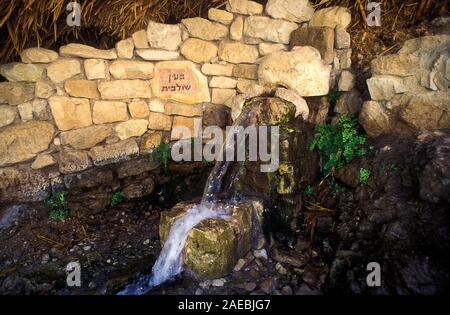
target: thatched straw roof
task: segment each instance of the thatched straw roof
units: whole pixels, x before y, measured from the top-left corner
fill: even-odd
[[[82,19],[82,27],[68,27],[66,23],[66,5],[71,1],[67,0],[0,0],[0,63],[17,60],[19,52],[28,47],[38,46],[55,48],[68,42],[80,42],[103,48],[112,47],[118,38],[123,38],[131,35],[134,31],[144,28],[149,20],[171,23],[175,23],[186,17],[199,16],[205,16],[207,11],[211,7],[219,7],[224,5],[227,0],[76,0],[81,3]],[[384,9],[384,17],[388,19],[395,19],[394,28],[400,28],[406,23],[410,24],[423,17],[439,13],[446,8],[447,1],[437,0],[376,0],[383,3]],[[362,21],[364,17],[361,8],[370,0],[310,0],[319,8],[334,5],[342,5],[351,9],[354,17],[353,28],[364,28]],[[267,0],[255,0],[264,4]]]

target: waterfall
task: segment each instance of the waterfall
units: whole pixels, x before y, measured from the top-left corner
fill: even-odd
[[[122,295],[141,295],[146,293],[156,286],[163,283],[180,274],[183,270],[183,261],[182,252],[190,231],[198,224],[204,220],[214,218],[227,218],[229,212],[226,206],[218,207],[216,205],[218,193],[221,191],[223,179],[229,168],[231,161],[227,161],[225,157],[216,162],[208,178],[204,191],[201,203],[190,208],[184,216],[175,221],[171,228],[167,239],[159,256],[152,269],[151,275],[144,276],[126,287],[117,294]],[[247,105],[231,127],[244,126],[249,124],[253,107]],[[228,132],[225,142],[217,156],[221,156],[234,146],[235,132]],[[234,170],[230,178],[236,178],[236,170]]]

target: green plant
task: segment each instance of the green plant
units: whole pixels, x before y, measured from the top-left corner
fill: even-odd
[[[314,188],[310,185],[308,185],[305,189],[304,193],[306,194],[304,195],[311,197],[315,195]]]
[[[366,140],[366,136],[358,133],[358,120],[350,115],[343,115],[337,124],[333,125],[329,124],[321,124],[316,127],[316,135],[310,144],[310,150],[317,149],[320,155],[320,165],[322,172],[326,175],[328,175],[336,169],[340,168],[349,163],[357,156],[362,156],[366,154],[366,150],[363,146]]]
[[[123,201],[125,196],[125,194],[121,191],[116,191],[118,192],[114,192],[112,196],[110,205],[113,207],[117,205]]]
[[[364,168],[360,168],[359,175],[360,184],[362,185],[366,185],[367,184],[369,179],[371,175],[371,172],[368,170]]]
[[[62,221],[66,219],[69,215],[70,214],[70,210],[67,205],[66,198],[67,191],[60,191],[54,193],[47,199],[45,203],[47,207],[48,207],[50,211],[49,214],[49,218],[53,221]]]
[[[169,158],[169,145],[166,143],[162,143],[152,151],[150,155],[150,159],[153,161],[157,161],[161,163],[165,169],[166,167],[167,169]]]
[[[328,100],[329,102],[333,104],[336,103],[342,94],[342,92],[338,91],[330,91],[328,95],[327,94]]]

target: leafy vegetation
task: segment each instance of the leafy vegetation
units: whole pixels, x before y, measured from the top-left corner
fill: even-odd
[[[371,175],[371,172],[368,170],[364,168],[360,168],[359,175],[360,184],[362,185],[366,185],[367,184],[369,179]]]
[[[323,173],[327,175],[349,163],[356,157],[365,155],[367,151],[363,146],[366,141],[366,136],[359,133],[357,119],[350,115],[343,115],[336,125],[326,124],[317,125],[316,130],[317,134],[309,146],[311,150],[317,149],[320,155],[320,166]]]
[[[166,167],[167,169],[169,158],[169,150],[170,152],[169,145],[166,143],[162,143],[152,151],[150,155],[150,159],[153,161],[157,161],[161,163],[165,169]]]
[[[116,191],[118,192],[114,192],[112,196],[110,205],[113,207],[119,204],[124,200],[125,194],[121,191]]]
[[[48,199],[47,199],[45,203],[47,207],[48,207],[50,211],[49,214],[49,218],[53,221],[63,221],[68,217],[70,213],[70,209],[68,208],[66,200],[66,196],[67,192],[65,191],[61,191],[53,193]]]
[[[342,94],[342,92],[338,91],[330,91],[330,93],[326,96],[328,97],[328,101],[332,104],[335,104],[338,100]]]

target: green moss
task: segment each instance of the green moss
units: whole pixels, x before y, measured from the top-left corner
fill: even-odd
[[[364,168],[360,168],[359,175],[359,180],[361,185],[365,185],[367,184],[369,179],[371,175],[371,172],[368,170]]]

